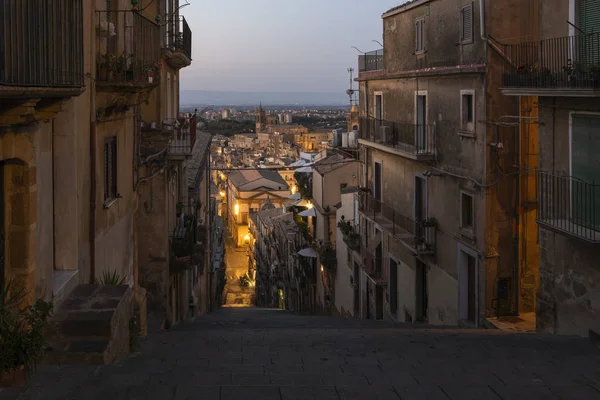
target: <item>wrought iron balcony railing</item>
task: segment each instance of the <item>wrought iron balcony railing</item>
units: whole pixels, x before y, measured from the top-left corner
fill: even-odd
[[[503,50],[507,60],[504,65],[503,78],[503,88],[574,89],[600,89],[600,33],[592,33],[583,35],[564,37],[510,45],[503,45]]]
[[[83,71],[83,0],[26,1],[20,0],[0,0],[0,86],[55,87],[77,88],[84,86]]]
[[[538,216],[538,224],[548,229],[560,232],[573,237],[592,243],[600,243],[600,184],[586,182],[570,176],[561,176],[545,172],[538,172],[538,197],[539,201]]]
[[[183,16],[173,16],[169,18],[167,26],[167,48],[172,50],[181,51],[191,60],[192,50],[192,33],[187,22]]]
[[[383,70],[384,68],[384,52],[383,48],[378,50],[372,51],[359,56],[359,72],[363,72]]]
[[[172,155],[191,155],[196,139],[196,132],[197,128],[196,121],[196,116],[195,114],[189,119],[182,118],[175,120],[170,120],[167,122],[172,122],[171,128],[173,131],[173,138],[170,144],[169,153]]]
[[[436,148],[435,137],[436,139],[435,125],[424,125],[412,124],[404,122],[391,121],[362,117],[359,122],[359,139],[370,141],[376,143],[417,156],[434,156],[436,152]]]
[[[98,83],[123,84],[121,83],[156,84],[160,81],[160,71],[162,66],[160,62],[160,26],[153,22],[136,11],[97,11],[96,15],[97,63],[97,72],[96,79]]]
[[[413,252],[420,255],[433,254],[435,250],[436,233],[437,229],[436,223],[433,218],[428,218],[424,220],[415,220],[404,215],[367,193],[361,193],[359,197],[359,209],[365,216],[373,221],[398,239]]]

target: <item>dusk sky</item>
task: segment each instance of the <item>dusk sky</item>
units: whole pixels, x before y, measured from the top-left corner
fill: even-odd
[[[229,91],[255,91],[274,92],[291,91],[314,92],[332,92],[345,91],[348,86],[347,68],[352,67],[356,69],[358,52],[350,46],[355,46],[365,52],[381,47],[371,40],[383,41],[381,13],[405,1],[403,0],[189,0],[190,5],[181,9],[193,32],[193,64],[181,71],[182,89]]]

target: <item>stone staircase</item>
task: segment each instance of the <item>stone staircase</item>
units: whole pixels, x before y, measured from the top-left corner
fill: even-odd
[[[79,284],[67,297],[51,319],[48,331],[49,343],[51,348],[46,355],[44,362],[50,364],[109,364],[121,358],[129,353],[129,323],[134,311],[134,298],[133,291],[127,286]]]

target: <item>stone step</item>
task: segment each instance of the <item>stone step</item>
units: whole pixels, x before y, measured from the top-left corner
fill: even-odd
[[[75,364],[104,364],[113,362],[129,353],[129,325],[130,319],[133,314],[133,291],[127,286],[81,284],[74,288],[51,318],[47,336],[50,341],[51,348],[45,360],[46,363]]]
[[[110,341],[106,340],[84,340],[60,341],[49,341],[50,348],[47,352],[43,361],[45,364],[80,364],[103,365],[110,363],[114,361],[111,356],[110,347]]]

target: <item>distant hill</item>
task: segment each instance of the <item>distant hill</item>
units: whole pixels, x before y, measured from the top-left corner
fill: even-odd
[[[256,105],[260,103],[267,106],[278,105],[321,105],[342,106],[348,104],[348,97],[343,91],[339,93],[299,92],[228,92],[196,90],[182,90],[180,96],[180,104],[182,107],[191,106],[224,105],[239,106],[247,106]]]

